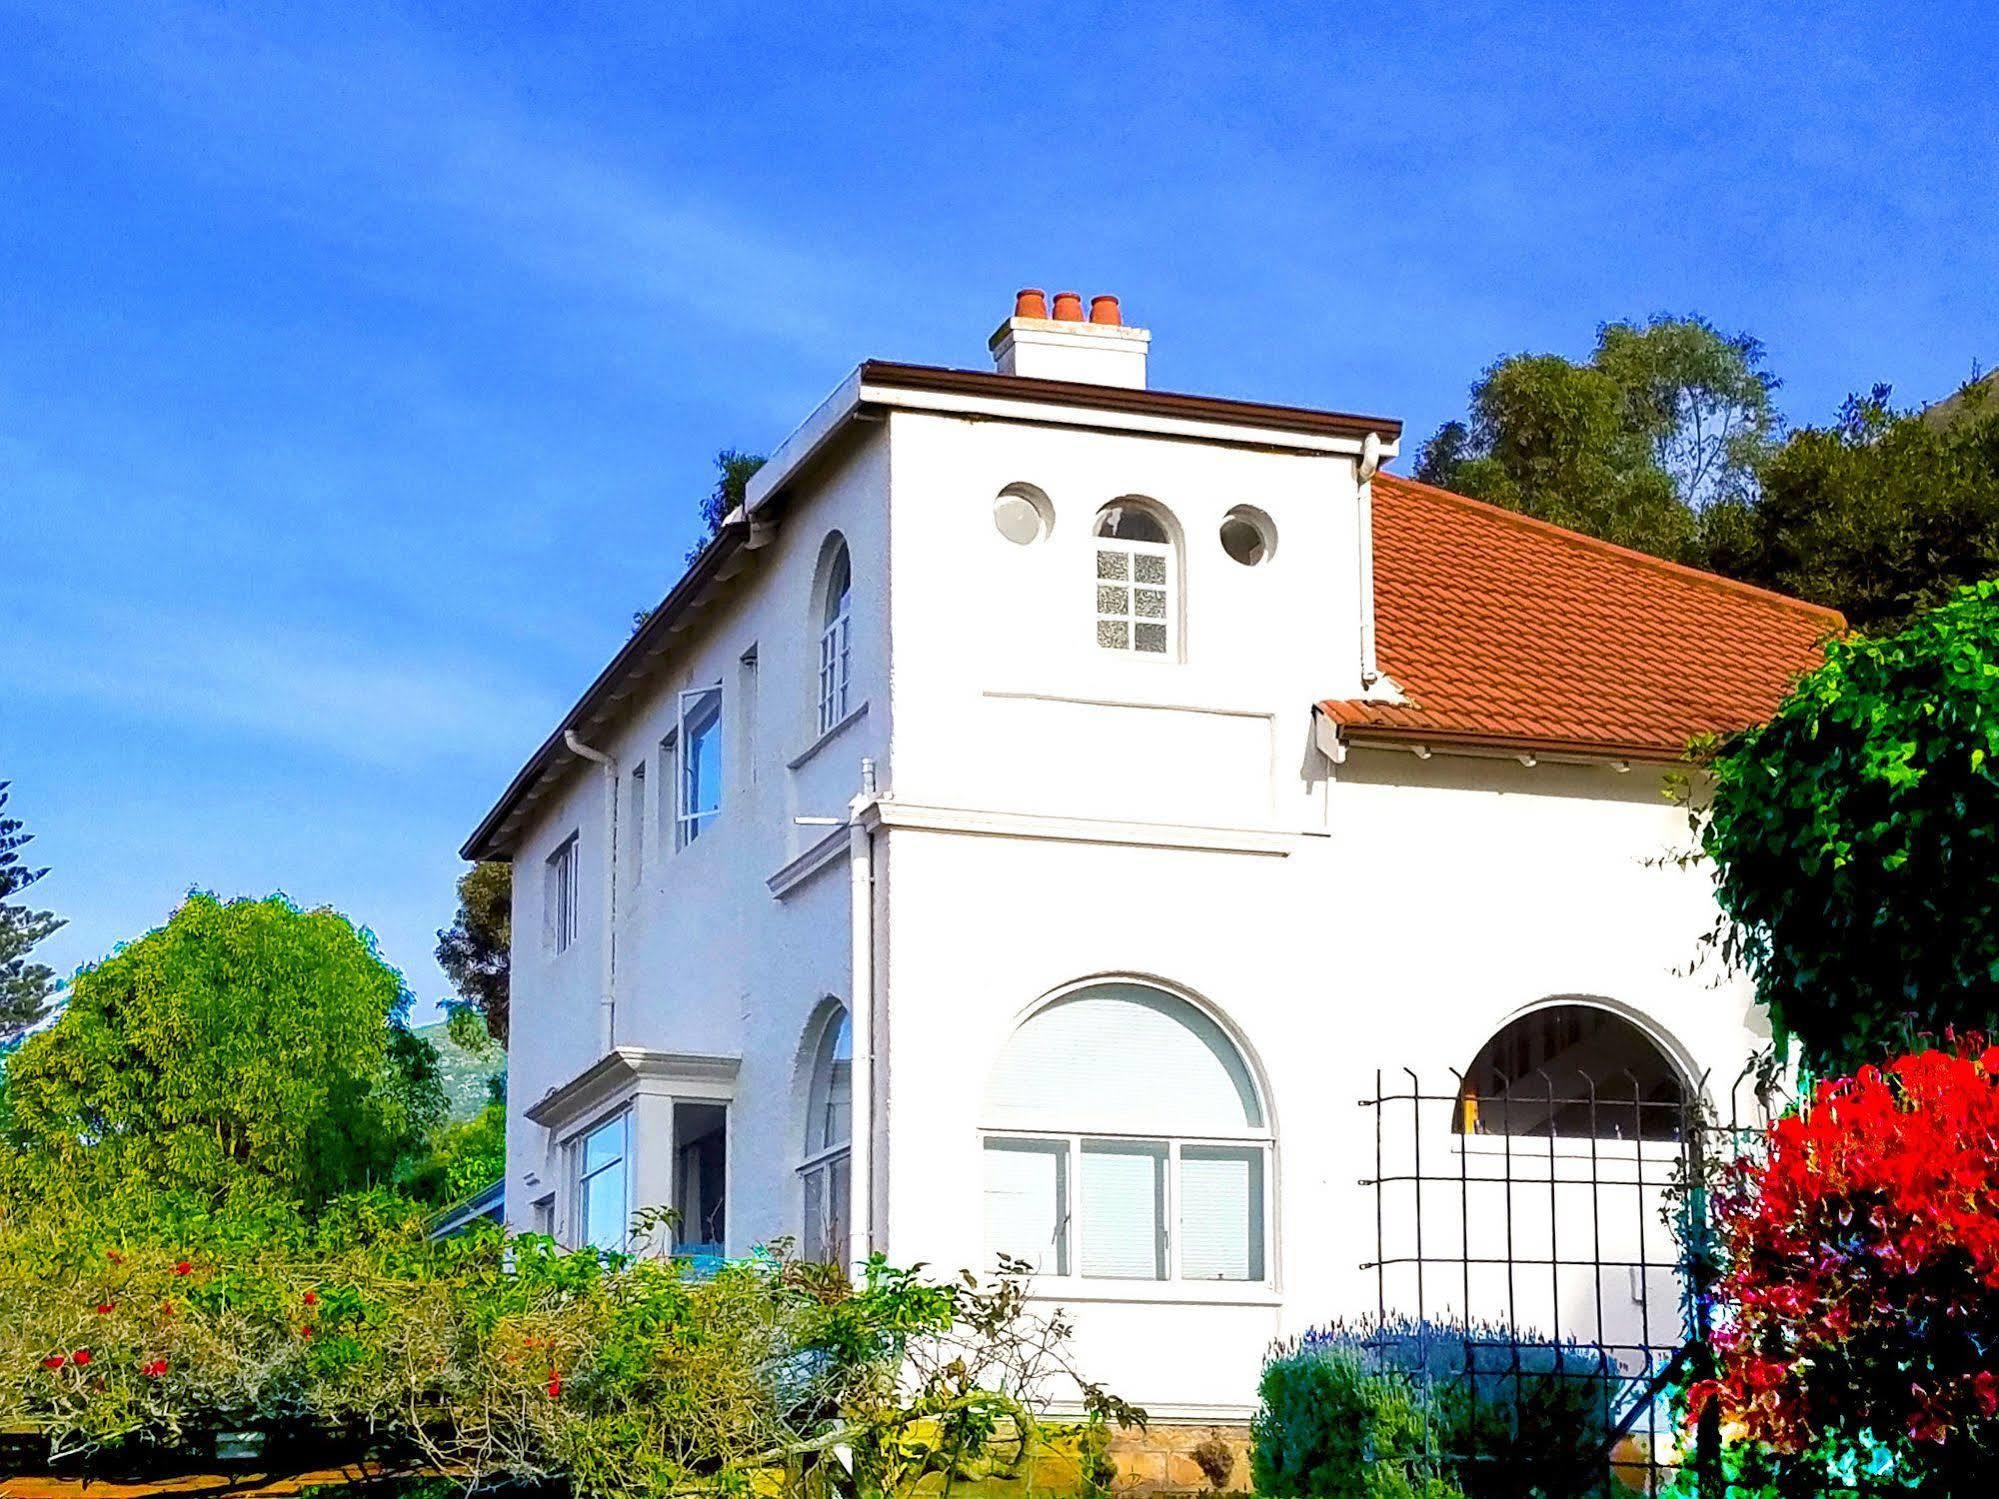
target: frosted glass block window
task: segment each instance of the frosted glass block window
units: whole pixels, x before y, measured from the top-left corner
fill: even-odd
[[[988,1251],[1029,1261],[1041,1274],[1118,1280],[1267,1282],[1270,1130],[1245,1056],[1216,1021],[1192,1003],[1149,985],[1117,980],[1088,986],[1042,1007],[1013,1034],[993,1067],[984,1106],[986,1211]]]
[[[1095,524],[1095,610],[1097,643],[1102,648],[1164,658],[1172,654],[1176,547],[1162,513],[1150,504],[1123,499],[1101,510]]]

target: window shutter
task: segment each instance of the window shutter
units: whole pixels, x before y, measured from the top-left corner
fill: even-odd
[[[1263,1149],[1256,1147],[1189,1146],[1182,1148],[1179,1175],[1179,1245],[1181,1278],[1192,1280],[1259,1280],[1263,1278]]]
[[[1166,1147],[1147,1143],[1086,1142],[1083,1147],[1082,1204],[1083,1273],[1087,1276],[1138,1279],[1163,1279],[1166,1275],[1164,1197]]]
[[[996,1260],[1001,1254],[1028,1262],[1036,1273],[1067,1275],[1067,1145],[1058,1141],[989,1140],[985,1147],[985,1211],[988,1251]]]

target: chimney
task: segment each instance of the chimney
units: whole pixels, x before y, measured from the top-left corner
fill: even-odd
[[[1040,379],[1080,382],[1135,389],[1145,388],[1149,331],[1124,325],[1118,298],[1104,293],[1092,296],[1086,305],[1079,291],[1056,292],[1051,317],[1049,298],[1041,288],[1024,288],[1017,293],[1014,312],[988,340],[999,373]]]

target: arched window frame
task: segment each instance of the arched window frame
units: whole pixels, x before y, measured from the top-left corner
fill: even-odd
[[[801,1257],[813,1262],[840,1263],[846,1258],[847,1229],[851,1221],[851,1141],[852,1129],[851,1018],[844,1004],[829,999],[810,1027],[801,1160],[798,1167],[801,1233],[799,1243]],[[846,1061],[844,1128],[834,1125],[841,1089],[839,1063]]]
[[[1178,522],[1164,506],[1144,496],[1126,494],[1101,507],[1092,523],[1092,542],[1095,636],[1098,648],[1138,659],[1173,661],[1180,659],[1182,640],[1182,538]],[[1124,510],[1152,520],[1165,541],[1107,536],[1103,531]]]
[[[817,733],[827,734],[847,717],[851,704],[852,652],[852,558],[847,542],[835,532],[826,551],[817,592],[818,606]]]
[[[1557,1153],[1596,1153],[1605,1149],[1679,1152],[1680,1134],[1704,1092],[1680,1045],[1651,1020],[1625,1006],[1592,995],[1559,995],[1540,1000],[1506,1017],[1480,1043],[1467,1066],[1460,1072],[1449,1126],[1460,1148],[1484,1151],[1551,1150]],[[1514,1029],[1565,1010],[1590,1011],[1626,1028],[1647,1046],[1679,1094],[1678,1100],[1647,1100],[1643,1078],[1627,1078],[1627,1069],[1606,1069],[1604,1076],[1578,1071],[1592,1082],[1572,1083],[1547,1076],[1537,1083],[1538,1066],[1507,1082],[1509,1092],[1517,1086],[1523,1111],[1539,1107],[1591,1124],[1591,1128],[1482,1129],[1495,1116],[1494,1097],[1489,1087],[1480,1098],[1481,1065],[1495,1046]]]
[[[1067,1282],[1080,1294],[1117,1287],[1120,1294],[1180,1296],[1197,1287],[1212,1298],[1265,1294],[1276,1284],[1276,1138],[1267,1090],[1257,1061],[1239,1036],[1211,1007],[1182,991],[1145,976],[1107,975],[1080,982],[1045,996],[1024,1015],[1006,1037],[1008,1046],[1053,1007],[1103,988],[1142,988],[1204,1021],[1231,1050],[1253,1100],[1258,1123],[1227,1130],[1168,1131],[1106,1127],[1102,1122],[1081,1130],[1058,1112],[1046,1121],[986,1122],[980,1130],[982,1174],[990,1191],[994,1151],[1046,1152],[1054,1157],[1058,1232],[1047,1256],[1035,1266],[1036,1283]],[[1158,1274],[1106,1274],[1090,1268],[1091,1181],[1085,1164],[1092,1155],[1124,1155],[1150,1149],[1159,1161],[1157,1227],[1160,1238]],[[1187,1165],[1190,1158],[1201,1164],[1246,1160],[1251,1188],[1243,1203],[1251,1221],[1245,1236],[1249,1262],[1242,1275],[1187,1274],[1183,1209],[1187,1204]],[[989,1121],[993,1111],[989,1099],[983,1110]],[[988,1253],[1004,1252],[989,1241]]]

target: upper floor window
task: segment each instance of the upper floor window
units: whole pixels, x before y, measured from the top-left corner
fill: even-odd
[[[679,696],[679,721],[675,742],[679,773],[676,806],[676,844],[683,847],[693,842],[721,809],[723,789],[722,722],[722,690],[720,685],[682,692]]]
[[[1097,983],[1052,1002],[1023,1024],[1003,1050],[988,1085],[984,1149],[987,1245],[994,1254],[1025,1260],[1041,1274],[1149,1281],[1261,1281],[1266,1279],[1270,1133],[1256,1084],[1244,1056],[1213,1019],[1184,999],[1135,981]]]
[[[577,835],[571,834],[545,862],[544,877],[544,901],[545,929],[548,946],[556,953],[565,952],[578,936],[580,881]]]
[[[1123,497],[1099,511],[1094,528],[1097,644],[1106,649],[1167,658],[1175,651],[1176,545],[1166,515],[1149,503]]]
[[[1463,1135],[1669,1141],[1682,1138],[1690,1105],[1680,1071],[1651,1037],[1625,1017],[1596,1004],[1564,1003],[1539,1007],[1509,1023],[1485,1043],[1464,1075],[1453,1119],[1453,1132]]]
[[[849,713],[851,670],[851,606],[852,576],[850,554],[845,542],[841,540],[827,570],[822,591],[817,688],[817,732],[824,734],[840,723]]]

